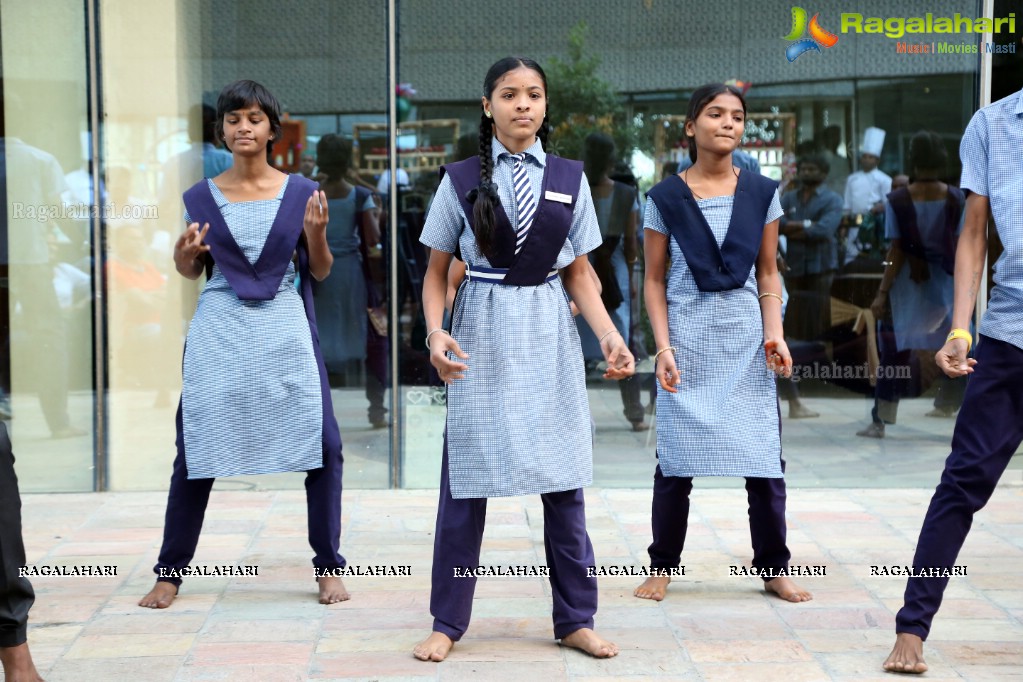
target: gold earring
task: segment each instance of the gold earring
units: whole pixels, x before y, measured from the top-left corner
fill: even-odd
[[[485,111],[484,113],[487,118],[492,118],[492,113],[489,111]]]

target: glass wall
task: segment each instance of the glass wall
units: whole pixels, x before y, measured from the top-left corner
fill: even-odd
[[[783,191],[798,192],[797,162],[806,157],[827,165],[825,185],[837,194],[830,247],[832,262],[806,278],[797,247],[790,251],[785,280],[788,290],[786,332],[796,357],[799,381],[781,382],[783,441],[792,485],[929,485],[930,474],[947,453],[959,385],[945,391],[931,358],[937,347],[902,349],[888,344],[892,322],[890,308],[875,318],[870,310],[889,256],[883,205],[860,206],[846,191],[865,177],[862,152],[874,153],[886,178],[913,173],[907,158],[910,138],[923,129],[936,132],[950,155],[939,176],[953,185],[959,181],[958,141],[977,103],[980,61],[975,55],[935,54],[923,58],[899,52],[899,41],[880,35],[841,33],[832,48],[820,46],[789,62],[784,38],[794,32],[792,3],[719,3],[712,9],[696,3],[598,1],[576,6],[527,1],[493,18],[502,28],[476,41],[478,12],[465,0],[446,4],[443,12],[430,3],[399,3],[398,79],[416,90],[407,131],[424,131],[446,123],[452,132],[445,139],[418,136],[398,151],[399,164],[408,164],[416,204],[427,203],[437,183],[436,158],[425,164],[417,154],[423,145],[450,145],[453,136],[466,135],[466,153],[475,155],[482,81],[489,65],[507,54],[534,57],[549,76],[549,115],[554,129],[548,151],[603,166],[594,133],[603,133],[615,142],[615,161],[589,177],[599,214],[616,186],[608,178],[638,188],[637,214],[645,192],[689,155],[682,132],[688,96],[702,83],[734,80],[745,89],[749,108],[743,149],[757,161],[761,172],[781,182]],[[623,295],[605,297],[605,305],[640,361],[637,377],[620,386],[601,380],[602,362],[590,331],[579,323],[589,374],[589,398],[595,425],[595,483],[604,486],[648,486],[655,462],[651,385],[653,341],[642,303],[642,261],[633,250],[644,234],[633,213],[623,212],[600,221],[605,245],[591,258],[604,287]],[[412,304],[405,338],[401,398],[406,415],[403,454],[404,485],[437,485],[444,395],[426,365],[421,316]],[[874,396],[885,394],[886,438],[857,436],[873,424]],[[927,8],[936,15],[977,16],[981,3],[949,1]],[[822,25],[839,35],[839,10],[820,14]],[[872,3],[870,14],[899,15],[895,5]],[[447,161],[459,157],[458,144],[444,147]],[[878,388],[878,377],[888,372],[895,378]],[[729,481],[707,480],[703,485],[734,485]],[[883,137],[865,141],[868,129]],[[945,310],[927,312],[943,319]]]
[[[182,348],[204,278],[194,283],[175,273],[171,249],[185,227],[181,195],[189,186],[230,166],[230,154],[214,134],[215,109],[220,88],[239,79],[253,79],[268,87],[282,103],[284,139],[274,145],[272,164],[282,171],[306,175],[323,182],[332,215],[327,234],[335,259],[331,277],[317,284],[316,311],[337,420],[343,424],[346,484],[356,487],[389,486],[387,326],[388,265],[381,228],[387,228],[375,177],[387,163],[386,136],[365,136],[386,122],[386,6],[376,2],[298,4],[283,12],[280,3],[182,0],[173,4],[103,0],[99,7],[103,45],[104,173],[109,194],[138,209],[126,220],[108,221],[106,275],[109,312],[109,469],[112,489],[150,489],[165,486],[175,452],[175,414],[180,394]],[[222,481],[225,486],[300,487],[301,474]],[[378,335],[373,320],[384,322]],[[317,159],[318,149],[330,158]]]
[[[93,311],[95,288],[93,255],[95,203],[92,182],[85,15],[79,0],[50,0],[28,3],[4,0],[0,5],[0,46],[2,50],[0,136],[5,216],[0,237],[0,344],[0,418],[5,419],[14,444],[22,490],[81,491],[93,489],[95,391],[93,379]],[[46,30],[24,30],[28,25]]]
[[[793,6],[782,2],[704,4],[650,0],[488,5],[484,16],[500,29],[480,33],[481,5],[464,0],[309,2],[50,0],[30,4],[0,0],[6,224],[2,246],[0,412],[11,430],[26,490],[159,489],[166,486],[173,457],[183,346],[202,285],[176,274],[171,254],[184,226],[181,195],[189,186],[219,172],[228,154],[212,132],[217,94],[226,83],[249,77],[275,92],[285,112],[284,137],[274,148],[273,166],[317,179],[329,192],[334,271],[318,288],[316,313],[345,455],[347,487],[434,487],[438,483],[446,394],[428,360],[421,297],[427,254],[418,241],[442,164],[477,153],[481,87],[488,65],[509,53],[535,58],[549,74],[552,153],[589,162],[605,243],[592,259],[606,293],[605,304],[638,359],[638,376],[621,386],[599,379],[604,368],[592,334],[580,323],[595,437],[595,485],[647,487],[653,472],[656,416],[652,408],[652,336],[643,303],[642,215],[646,191],[689,156],[682,131],[688,95],[703,82],[734,80],[745,89],[749,110],[743,148],[786,192],[799,192],[798,161],[809,158],[827,166],[825,185],[841,197],[842,213],[834,218],[833,266],[811,285],[801,277],[797,255],[788,253],[786,330],[800,365],[799,381],[780,386],[784,445],[792,485],[926,486],[947,452],[957,402],[933,369],[933,348],[899,346],[891,307],[871,311],[890,254],[883,207],[861,206],[846,193],[864,175],[863,152],[876,151],[878,169],[890,178],[919,175],[909,165],[909,142],[921,129],[936,132],[949,154],[939,178],[955,186],[959,176],[958,142],[980,98],[982,54],[910,54],[898,47],[920,40],[840,31],[838,10],[822,9],[819,22],[839,39],[830,47],[819,44],[789,62],[786,49],[794,43]],[[994,55],[993,99],[1019,88],[1019,56]],[[302,485],[300,474],[224,480],[218,486],[276,488]],[[936,16],[978,16],[978,1],[940,0],[927,8]],[[841,10],[886,16],[906,13],[900,3],[873,2]],[[874,422],[875,406],[886,416],[884,439],[856,435]],[[878,388],[879,367],[898,380]],[[1019,42],[1019,33],[993,36],[994,43]],[[1013,3],[995,2],[994,16],[1007,15]],[[592,137],[595,132],[613,144],[613,154]],[[47,25],[47,32],[24,32],[25,25]]]

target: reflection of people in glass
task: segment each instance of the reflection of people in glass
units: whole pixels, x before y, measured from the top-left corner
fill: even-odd
[[[968,194],[964,224],[956,248],[952,329],[936,358],[938,366],[951,378],[971,375],[941,478],[923,521],[912,564],[915,576],[908,578],[903,605],[895,619],[897,638],[893,649],[883,665],[885,670],[918,674],[928,670],[921,650],[941,601],[976,513],[985,506],[1012,457],[1023,440],[1023,404],[1020,399],[1023,382],[1023,194],[1020,190],[1019,155],[1023,142],[1020,114],[1023,109],[1023,91],[1019,91],[976,112],[966,130],[959,149],[963,167],[960,186]],[[988,216],[993,217],[1004,250],[994,267],[994,283],[986,312],[981,320],[975,358],[967,357],[973,341],[968,330],[986,267]]]
[[[878,168],[886,132],[880,128],[868,127],[864,132],[863,143],[860,150],[859,169],[848,176],[845,186],[843,208],[848,217],[848,223],[844,237],[844,253],[839,254],[840,266],[853,260],[860,252],[860,244],[868,241],[858,233],[862,230],[873,232],[874,224],[880,221],[884,213],[884,199],[891,190],[892,178]]]
[[[934,351],[942,346],[951,323],[955,248],[964,213],[965,200],[961,191],[941,181],[947,161],[947,152],[940,137],[931,132],[921,132],[913,136],[910,147],[910,160],[913,170],[913,182],[907,187],[888,194],[885,237],[891,240],[885,272],[871,308],[881,325],[879,340],[880,361],[871,424],[856,435],[883,439],[886,425],[896,423],[899,398],[908,390],[909,380],[901,370],[909,369],[913,350]],[[951,417],[960,407],[966,379],[953,379],[941,374],[938,379],[938,390],[930,416]],[[890,305],[891,319],[885,319],[885,311]]]
[[[424,661],[442,661],[469,626],[476,578],[453,575],[457,567],[478,565],[488,497],[540,494],[544,509],[544,534],[554,602],[554,635],[564,644],[601,658],[617,655],[618,648],[592,631],[597,602],[597,582],[586,571],[596,563],[586,530],[583,490],[592,478],[592,443],[583,358],[567,299],[570,295],[599,337],[608,364],[607,379],[632,375],[634,360],[599,300],[586,254],[602,243],[581,164],[544,153],[548,131],[546,75],[534,61],[508,57],[492,65],[484,81],[478,157],[447,165],[420,239],[431,249],[423,300],[432,363],[448,386],[448,409],[434,549],[431,603],[434,633],[414,648],[414,655]],[[458,250],[468,269],[454,301],[450,335],[441,327],[450,262]]]
[[[317,163],[316,154],[310,150],[311,151],[306,151],[301,154],[299,165],[299,171],[303,176],[314,180],[317,173]]]
[[[11,443],[5,423],[0,422],[0,657],[5,681],[42,682],[33,662],[27,641],[27,626],[29,610],[34,602],[34,591],[28,579],[19,575],[20,569],[26,565],[26,555],[22,536],[21,503]]]
[[[776,263],[777,221],[783,215],[774,181],[732,165],[732,154],[742,137],[747,107],[739,91],[730,85],[710,84],[696,89],[689,103],[685,129],[694,165],[684,173],[663,180],[649,192],[644,221],[646,273],[644,295],[656,343],[655,370],[660,389],[657,398],[657,451],[652,510],[651,576],[634,591],[635,597],[663,600],[672,570],[679,566],[688,527],[689,499],[695,476],[745,476],[754,554],[751,564],[762,572],[784,570],[791,556],[786,543],[784,464],[781,455],[780,426],[772,371],[787,375],[793,366],[782,332],[780,282]],[[812,596],[787,577],[764,577],[766,589],[791,602],[808,601]]]
[[[114,227],[110,232],[110,254],[105,264],[108,287],[117,294],[117,305],[111,308],[116,317],[110,326],[112,333],[110,338],[112,355],[121,359],[117,365],[124,373],[119,382],[129,382],[132,386],[153,380],[148,352],[158,347],[165,337],[162,328],[162,315],[165,307],[166,289],[166,278],[148,257],[148,246],[142,226],[130,223]]]
[[[0,157],[4,162],[7,202],[6,211],[6,257],[0,263],[0,277],[9,289],[1,311],[3,342],[9,352],[15,343],[19,346],[19,355],[30,363],[29,371],[36,385],[41,410],[52,438],[82,437],[88,432],[71,425],[68,410],[68,361],[69,347],[66,318],[61,309],[55,286],[55,240],[66,239],[54,217],[64,205],[65,180],[63,171],[54,156],[15,137],[0,138]],[[9,365],[5,358],[2,392],[10,390]],[[9,97],[7,108],[18,108],[17,101]],[[16,340],[12,338],[12,331],[21,337]],[[0,101],[0,118],[4,106]]]
[[[347,181],[351,157],[351,147],[347,140],[331,133],[321,138],[317,148],[317,157],[323,178],[320,187],[327,197],[331,217],[327,227],[327,242],[334,259],[331,275],[313,286],[317,322],[325,365],[330,375],[344,375],[350,361],[366,362],[366,394],[370,403],[368,417],[373,426],[382,427],[387,424],[384,402],[387,361],[387,340],[370,323],[369,317],[383,302],[377,290],[378,284],[372,275],[370,259],[380,260],[378,220],[378,211],[370,191],[362,187],[354,187]]]
[[[823,184],[829,170],[827,162],[820,156],[812,155],[801,158],[797,165],[798,188],[783,195],[781,201],[786,216],[779,223],[779,233],[786,238],[785,262],[786,266],[785,283],[789,298],[784,317],[785,334],[787,338],[805,341],[816,341],[822,338],[831,325],[831,286],[837,265],[836,246],[836,233],[842,217],[842,198]],[[779,379],[779,390],[782,397],[789,402],[788,418],[793,419],[820,416],[801,403],[796,383],[789,379]]]
[[[183,361],[182,396],[177,415],[177,451],[168,496],[163,542],[156,567],[157,584],[138,604],[151,608],[166,608],[173,602],[181,582],[181,570],[191,564],[215,477],[305,470],[309,533],[321,604],[349,599],[341,579],[328,573],[346,564],[339,550],[342,459],[341,444],[312,312],[311,278],[325,279],[333,262],[326,240],[327,198],[302,176],[282,174],[268,164],[274,140],[281,136],[280,107],[274,96],[257,82],[241,81],[225,86],[217,102],[217,128],[233,153],[233,166],[215,178],[202,180],[185,193],[186,221],[191,223],[175,244],[174,263],[181,276],[195,280],[206,270],[208,277],[189,329]],[[301,294],[295,288],[296,273],[301,275]]]
[[[630,264],[635,263],[638,257],[636,233],[638,209],[636,191],[628,185],[610,179],[609,174],[615,165],[615,145],[611,136],[601,133],[592,133],[585,139],[583,154],[584,172],[589,183],[603,243],[588,255],[601,284],[601,299],[615,327],[629,343],[631,326]],[[640,379],[630,378],[619,382],[625,417],[636,431],[646,430],[645,413],[640,396]],[[595,335],[583,321],[577,320],[583,352],[588,361],[594,362],[604,359]]]
[[[839,154],[838,151],[842,141],[842,134],[840,126],[831,125],[824,128],[819,135],[819,148],[818,153],[827,163],[829,168],[826,181],[827,187],[840,196],[844,193],[848,176],[850,175],[850,166],[849,159]]]

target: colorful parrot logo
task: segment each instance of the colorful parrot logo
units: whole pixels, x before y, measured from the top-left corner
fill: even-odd
[[[808,12],[800,7],[792,7],[792,27],[790,33],[783,39],[794,42],[786,48],[786,56],[789,62],[793,62],[800,56],[809,51],[821,52],[821,47],[828,48],[833,47],[838,41],[838,36],[822,28],[818,22],[819,14],[815,14],[807,23]],[[803,38],[808,29],[810,38]]]

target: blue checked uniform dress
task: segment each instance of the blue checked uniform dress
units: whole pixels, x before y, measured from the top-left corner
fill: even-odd
[[[536,287],[521,287],[475,281],[462,284],[455,301],[451,333],[469,357],[465,378],[448,386],[447,434],[451,495],[456,499],[535,494],[573,490],[592,483],[592,446],[584,367],[577,329],[560,278]],[[453,254],[458,245],[468,267],[492,267],[479,249],[463,213],[449,176],[443,177],[424,225],[421,242],[428,247]],[[564,268],[602,243],[589,189],[583,175],[568,236],[556,260],[555,268]],[[516,161],[496,138],[491,145],[494,162],[493,181],[497,184],[502,206],[518,234],[522,225],[513,191],[513,167]],[[538,140],[525,153],[524,170],[535,202],[544,201],[540,189],[547,158]]]
[[[202,292],[188,332],[183,364],[182,414],[184,443],[189,479],[312,470],[323,466],[322,422],[323,414],[319,375],[302,298],[295,288],[295,266],[291,262],[274,299],[265,301],[241,301],[216,265]],[[231,233],[250,263],[258,260],[287,186],[287,180],[275,199],[230,203],[211,180],[206,181]]]
[[[780,426],[774,374],[766,368],[763,346],[763,329],[754,264],[742,288],[717,292],[700,291],[675,239],[671,236],[654,201],[647,201],[644,222],[645,228],[668,236],[670,264],[666,288],[670,345],[678,349],[675,358],[682,381],[677,394],[658,389],[656,406],[657,454],[663,475],[680,477],[719,476],[782,478]],[[720,248],[726,236],[732,209],[732,195],[697,200]],[[765,224],[784,215],[777,192],[769,208]]]

